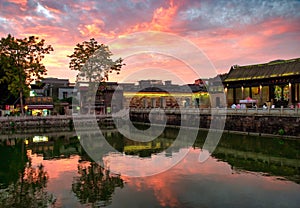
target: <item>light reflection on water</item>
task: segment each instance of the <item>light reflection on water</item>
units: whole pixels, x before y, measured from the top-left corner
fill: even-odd
[[[285,141],[267,138],[256,138],[227,135],[223,138],[213,156],[204,163],[197,162],[203,141],[200,137],[184,159],[168,171],[152,176],[140,178],[133,178],[115,174],[105,170],[93,162],[81,147],[79,141],[73,137],[51,137],[45,142],[34,142],[29,137],[27,146],[23,139],[12,139],[0,142],[0,189],[0,207],[12,207],[13,200],[8,201],[7,197],[19,197],[23,200],[21,204],[35,204],[44,200],[42,204],[49,207],[53,203],[52,207],[84,207],[97,206],[120,207],[299,207],[300,201],[299,169],[300,165],[299,158],[299,141]],[[146,143],[147,151],[135,143],[134,150],[131,142],[115,133],[110,135],[109,142],[117,149],[127,155],[126,160],[138,160],[147,165],[146,161],[153,160],[159,152],[167,158],[172,159],[172,153],[163,152],[163,149],[150,149]],[[33,180],[26,182],[28,188],[25,193],[19,193],[19,189],[12,189],[11,184],[19,184],[23,182],[17,173],[22,171],[25,164],[29,164],[30,168],[35,168],[42,164],[48,179],[40,182],[40,189],[36,188],[37,175],[33,175]],[[114,166],[121,172],[126,168],[116,154],[107,154],[104,159],[108,167]],[[161,146],[166,147],[172,143],[172,137],[159,140]],[[182,148],[177,151],[187,151],[187,148]],[[46,197],[40,198],[42,192]],[[140,171],[146,170],[141,166]],[[154,141],[153,146],[158,147]],[[2,194],[6,191],[9,195]],[[38,199],[36,203],[33,199]]]

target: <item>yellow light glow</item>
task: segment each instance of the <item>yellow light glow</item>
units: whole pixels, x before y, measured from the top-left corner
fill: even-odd
[[[180,97],[190,96],[193,94],[191,93],[168,93],[154,92],[156,93],[152,92],[136,92],[138,93],[132,92],[124,92],[123,96],[124,95],[126,97],[132,97],[136,96],[143,97],[141,96],[156,97],[163,97],[161,96],[169,97],[167,96]]]
[[[143,97],[172,97],[170,96],[177,97],[189,97],[194,96],[192,97],[199,96],[208,96],[209,94],[205,92],[198,93],[171,93],[153,92],[136,92],[138,93],[132,92],[124,92],[124,97],[136,97],[134,96]]]
[[[48,141],[48,137],[46,136],[34,136],[33,138],[33,142],[37,143],[38,142],[47,142]]]

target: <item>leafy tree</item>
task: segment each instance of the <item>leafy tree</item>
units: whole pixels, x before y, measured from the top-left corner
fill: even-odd
[[[120,175],[112,174],[110,172],[94,162],[92,162],[88,165],[84,163],[78,163],[78,172],[79,176],[74,178],[74,181],[72,185],[72,190],[75,194],[82,204],[91,203],[93,207],[96,204],[100,204],[107,207],[111,202],[111,198],[114,192],[117,187],[123,188],[124,184],[123,180]]]
[[[14,96],[8,89],[8,85],[7,81],[3,80],[3,82],[0,82],[0,106],[6,105],[6,104],[10,105],[14,103],[18,97],[19,96]],[[0,79],[5,76],[5,72],[1,62],[0,60]]]
[[[71,59],[69,63],[69,68],[72,70],[78,70],[79,72],[77,76],[77,81],[83,81],[88,82],[88,89],[86,101],[88,101],[89,109],[90,113],[90,105],[94,100],[95,91],[100,83],[104,82],[108,80],[108,75],[114,71],[118,73],[123,65],[123,59],[120,58],[114,61],[111,59],[112,53],[107,46],[103,44],[100,44],[93,38],[88,41],[84,41],[82,44],[78,43],[74,49],[73,55],[67,56]]]
[[[0,58],[1,64],[5,73],[4,77],[0,77],[0,82],[6,82],[8,85],[8,90],[14,95],[19,95],[22,115],[24,115],[23,100],[23,96],[27,96],[29,92],[29,87],[30,83],[34,80],[40,80],[42,76],[46,74],[46,68],[41,62],[44,57],[44,54],[48,54],[53,50],[52,45],[44,46],[46,40],[39,40],[39,37],[31,36],[28,38],[19,39],[15,38],[9,34],[6,38],[2,38],[0,41]]]

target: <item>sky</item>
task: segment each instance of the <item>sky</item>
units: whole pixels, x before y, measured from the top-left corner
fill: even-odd
[[[243,1],[234,0],[230,1],[214,0],[121,0],[62,0],[58,1],[48,0],[0,0],[0,37],[6,37],[9,33],[18,38],[22,38],[34,35],[46,40],[46,44],[52,45],[54,50],[51,54],[46,56],[43,62],[48,71],[48,77],[68,78],[74,83],[77,72],[70,70],[68,64],[70,60],[66,55],[71,55],[76,44],[94,38],[100,43],[108,45],[115,56],[112,58],[123,57],[125,65],[119,75],[112,74],[109,81],[128,82],[138,81],[140,79],[157,79],[179,81],[191,83],[200,76],[196,71],[209,71],[205,63],[199,70],[192,67],[194,62],[208,62],[213,66],[210,70],[215,70],[215,73],[227,73],[232,65],[246,65],[269,62],[270,60],[300,58],[300,1],[277,0],[273,1],[269,0]],[[176,40],[183,41],[193,46],[197,47],[198,51],[188,50],[188,47],[176,44]],[[189,59],[184,60],[180,57],[183,52],[189,55]],[[137,50],[136,41],[143,44],[142,50]],[[168,53],[162,48],[171,48],[172,52]],[[202,53],[200,61],[195,53]],[[168,37],[176,37],[172,42]],[[156,32],[153,36],[151,32]]]

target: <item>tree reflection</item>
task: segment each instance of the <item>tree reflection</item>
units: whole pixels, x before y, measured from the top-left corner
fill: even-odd
[[[111,203],[111,197],[116,187],[120,187],[123,188],[123,181],[120,177],[120,175],[112,174],[111,175],[110,171],[105,169],[96,163],[92,162],[87,165],[86,163],[79,163],[78,170],[79,176],[75,178],[75,179],[72,185],[72,189],[73,191],[79,199],[82,204],[91,203],[98,206],[106,206]]]
[[[17,181],[11,184],[5,189],[0,190],[0,207],[2,208],[9,207],[28,208],[28,207],[32,208],[49,207],[54,204],[54,200],[52,196],[47,193],[45,189],[48,179],[48,173],[44,170],[44,166],[41,164],[36,167],[32,167],[31,160],[26,165],[23,172],[19,174],[19,177]]]
[[[27,158],[26,153],[24,150],[24,143],[22,140],[10,139],[6,139],[8,140],[4,140],[0,141],[0,189],[3,189],[8,187],[11,183],[15,183],[18,179],[19,177],[19,173],[23,171],[25,166],[28,161],[28,156]]]

